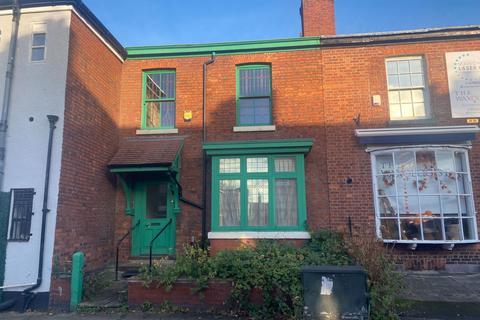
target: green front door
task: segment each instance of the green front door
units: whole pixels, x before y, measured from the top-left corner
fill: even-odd
[[[153,238],[168,224],[168,225],[153,243],[152,249],[153,255],[166,254],[175,254],[175,218],[173,212],[173,197],[170,185],[167,181],[159,181],[153,180],[151,181],[142,181],[135,184],[135,222],[139,221],[139,225],[133,230],[132,252],[132,256],[141,256],[149,255],[150,244]]]

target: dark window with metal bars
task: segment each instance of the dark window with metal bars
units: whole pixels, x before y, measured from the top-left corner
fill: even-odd
[[[12,207],[10,235],[9,240],[14,241],[29,241],[31,235],[30,231],[31,227],[31,220],[33,213],[32,211],[33,207],[33,198],[35,194],[34,189],[12,189],[12,193],[13,203]]]

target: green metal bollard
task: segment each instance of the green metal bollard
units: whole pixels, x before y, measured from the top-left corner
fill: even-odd
[[[73,253],[72,262],[71,290],[70,309],[72,312],[81,301],[82,297],[83,285],[83,270],[85,261],[85,257],[84,253],[80,252]]]

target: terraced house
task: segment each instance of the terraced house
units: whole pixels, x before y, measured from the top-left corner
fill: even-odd
[[[289,39],[224,43],[123,48],[80,0],[24,1],[18,10],[14,0],[0,6],[0,54],[2,74],[14,67],[1,82],[5,85],[2,125],[4,162],[1,167],[2,214],[1,277],[4,273],[3,299],[16,299],[16,307],[32,306],[42,308],[68,300],[68,291],[59,275],[75,251],[86,253],[87,272],[101,270],[114,262],[117,241],[132,230],[120,247],[120,261],[148,258],[149,254],[174,256],[185,244],[194,241],[209,242],[211,254],[261,239],[278,239],[299,243],[309,238],[309,229],[329,228],[356,237],[376,236],[386,243],[395,243],[395,259],[407,269],[444,269],[454,265],[480,265],[476,208],[479,204],[480,147],[476,141],[480,111],[480,26],[349,35],[335,35],[334,0],[301,0],[302,37]]]

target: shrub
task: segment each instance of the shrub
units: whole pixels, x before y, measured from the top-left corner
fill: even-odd
[[[393,272],[394,265],[385,254],[381,245],[375,241],[351,242],[345,244],[341,236],[330,231],[320,231],[312,234],[311,239],[307,244],[299,248],[273,241],[260,241],[254,246],[245,246],[235,250],[222,251],[213,257],[208,257],[208,251],[201,249],[198,245],[186,246],[183,253],[179,255],[175,264],[168,266],[155,264],[150,273],[147,268],[140,276],[147,286],[154,282],[169,288],[181,277],[196,281],[198,291],[207,287],[209,280],[216,278],[233,281],[233,288],[230,299],[231,308],[240,314],[265,319],[298,319],[302,317],[303,309],[303,290],[300,275],[300,267],[310,265],[343,265],[358,263],[364,266],[368,275],[373,313],[373,319],[394,319],[396,309],[395,294],[401,287],[400,278]],[[261,289],[263,296],[263,305],[252,304],[251,296],[254,289]]]
[[[364,235],[353,240],[348,243],[350,255],[353,257],[355,263],[363,266],[367,273],[368,279],[368,288],[370,296],[371,310],[371,320],[394,320],[398,319],[398,313],[401,306],[396,298],[399,292],[403,289],[404,285],[402,277],[399,273],[395,272],[395,264],[386,251],[383,243],[368,235]]]

